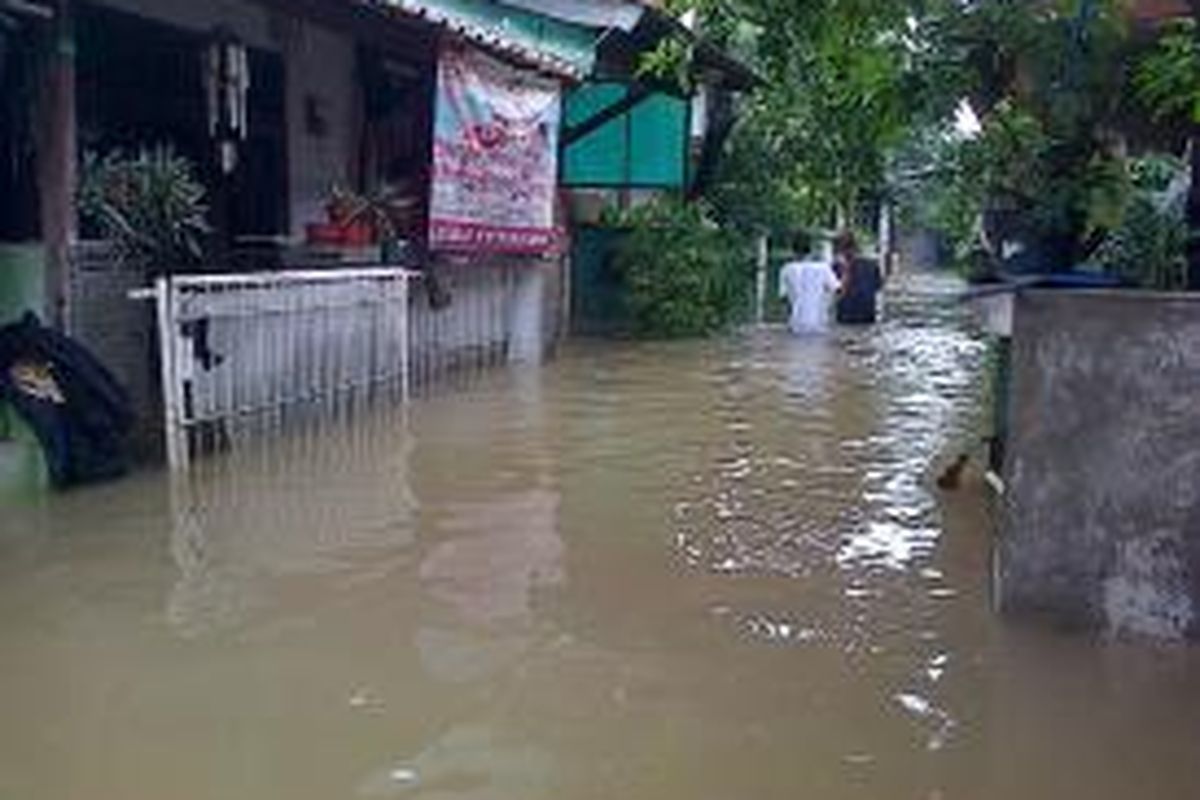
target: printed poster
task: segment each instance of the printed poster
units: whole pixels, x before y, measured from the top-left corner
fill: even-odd
[[[509,66],[473,48],[444,47],[439,60],[430,215],[430,245],[433,250],[484,253],[541,254],[554,251],[560,242],[555,219],[560,114],[560,88],[557,82]]]

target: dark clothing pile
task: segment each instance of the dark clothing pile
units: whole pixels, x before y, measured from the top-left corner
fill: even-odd
[[[21,321],[0,328],[0,400],[13,408],[32,428],[42,448],[51,482],[55,488],[65,488],[117,477],[127,472],[130,464],[129,440],[135,419],[129,397],[108,370],[78,342],[42,324],[34,314],[27,314]]]

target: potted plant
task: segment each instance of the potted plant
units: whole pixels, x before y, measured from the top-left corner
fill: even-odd
[[[205,188],[195,179],[191,163],[168,148],[162,147],[128,156],[116,151],[103,156],[86,154],[82,165],[78,204],[82,227],[87,234],[113,242],[123,257],[143,263],[150,274],[164,274],[198,264],[203,258],[205,242],[211,231],[206,218]]]
[[[405,191],[404,187],[385,184],[365,198],[356,218],[367,224],[371,228],[375,240],[382,245],[384,260],[390,263],[401,260],[405,233],[411,229],[418,202],[416,197]]]
[[[333,185],[325,202],[326,222],[310,223],[306,228],[308,241],[313,244],[343,246],[364,246],[371,243],[371,236],[369,228],[361,222],[365,201],[362,197],[338,185]]]

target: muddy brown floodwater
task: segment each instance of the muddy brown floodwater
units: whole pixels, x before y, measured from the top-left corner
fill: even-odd
[[[541,372],[496,372],[419,399],[409,412],[297,432],[271,446],[238,446],[182,484],[151,473],[119,484],[4,510],[0,531],[0,797],[4,800],[314,800],[389,798],[449,800],[1087,799],[1200,798],[1200,658],[1195,651],[1111,645],[1002,621],[990,612],[988,503],[977,476],[946,499],[930,488],[935,466],[978,439],[986,348],[962,324],[949,279],[913,275],[892,296],[886,325],[821,341],[795,341],[778,329],[745,333],[721,342],[573,344]]]

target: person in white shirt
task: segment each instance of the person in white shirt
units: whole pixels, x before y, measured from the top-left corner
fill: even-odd
[[[811,239],[806,233],[797,233],[793,240],[795,259],[784,265],[780,274],[780,295],[789,302],[791,311],[789,321],[789,328],[793,334],[799,335],[824,333],[828,330],[831,311],[834,300],[841,288],[841,283],[831,263],[815,258],[811,253]]]

